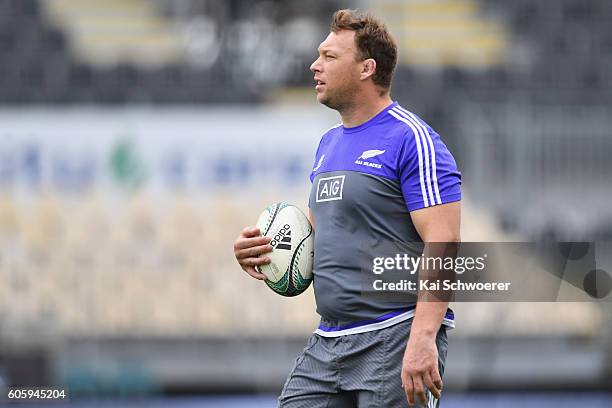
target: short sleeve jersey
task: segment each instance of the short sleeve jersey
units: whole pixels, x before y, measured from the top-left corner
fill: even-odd
[[[452,156],[438,134],[420,118],[394,102],[370,120],[356,127],[349,128],[339,125],[326,132],[320,141],[310,178],[312,182],[309,203],[315,228],[314,282],[317,311],[321,316],[321,322],[316,332],[325,336],[336,336],[379,329],[410,318],[414,315],[415,303],[406,303],[362,296],[363,271],[371,268],[371,259],[377,255],[374,250],[380,242],[422,242],[411,220],[409,212],[436,205],[461,200],[461,175]],[[455,326],[453,313],[449,308],[443,322],[448,326]]]

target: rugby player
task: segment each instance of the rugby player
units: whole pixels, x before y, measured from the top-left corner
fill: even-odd
[[[361,271],[368,268],[360,254],[381,242],[460,242],[460,223],[461,177],[454,160],[438,134],[421,119],[390,99],[391,80],[397,61],[397,45],[383,23],[370,14],[349,10],[338,10],[333,16],[329,34],[319,47],[319,55],[310,68],[314,75],[317,101],[339,112],[342,122],[328,131],[321,137],[310,178],[312,185],[309,201],[309,218],[315,230],[314,285],[317,308],[321,321],[290,373],[279,397],[280,407],[404,407],[409,405],[438,408],[443,386],[442,379],[448,347],[446,329],[454,326],[454,317],[446,301],[427,301],[395,302],[362,296]],[[260,236],[260,230],[248,226],[234,242],[235,255],[242,268],[255,279],[266,279],[254,267],[270,262],[265,254],[272,250],[269,238]],[[377,254],[368,254],[371,261]]]

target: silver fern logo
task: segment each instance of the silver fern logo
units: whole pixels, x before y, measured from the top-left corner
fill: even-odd
[[[359,160],[366,160],[368,159],[382,154],[385,153],[385,150],[379,150],[373,149],[375,150],[368,150],[364,151],[358,159]]]

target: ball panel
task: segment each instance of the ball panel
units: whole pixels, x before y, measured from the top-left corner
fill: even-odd
[[[271,289],[280,294],[286,293],[288,291],[289,287],[289,278],[287,274],[284,274],[279,281],[275,282],[273,282],[269,279],[265,280],[265,282]]]
[[[262,235],[266,236],[268,232],[274,221],[279,210],[279,206],[277,202],[266,208],[266,209],[260,216],[256,224],[256,225],[260,230]]]

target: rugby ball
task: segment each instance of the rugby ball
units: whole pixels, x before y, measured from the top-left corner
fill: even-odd
[[[272,252],[266,254],[271,263],[260,266],[256,268],[268,278],[264,281],[272,290],[281,295],[289,297],[298,295],[307,289],[313,278],[313,266],[314,244],[313,229],[307,218],[299,208],[287,203],[282,202],[273,204],[266,208],[260,216],[256,225],[260,230],[262,235],[272,238],[270,244],[273,248]]]

